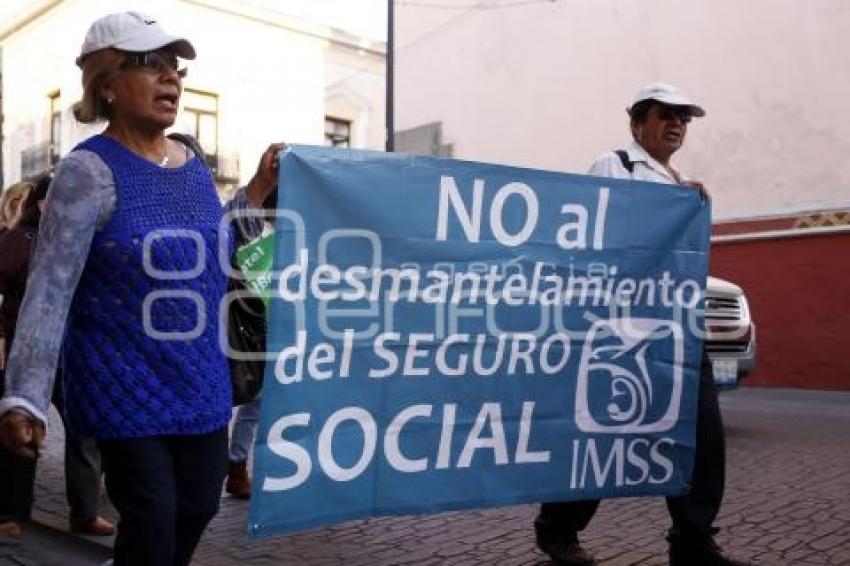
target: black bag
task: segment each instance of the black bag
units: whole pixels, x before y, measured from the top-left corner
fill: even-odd
[[[266,317],[265,306],[261,299],[252,292],[246,289],[241,280],[230,278],[228,286],[228,292],[236,292],[229,304],[227,322],[228,346],[234,355],[228,357],[233,393],[233,405],[241,405],[253,401],[261,390],[265,365],[266,337]]]

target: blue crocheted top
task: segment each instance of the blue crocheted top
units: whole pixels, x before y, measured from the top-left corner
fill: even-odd
[[[231,252],[230,236],[219,245],[219,225],[223,213],[208,169],[197,156],[179,168],[162,168],[134,154],[113,139],[99,134],[76,146],[96,153],[114,174],[117,200],[111,219],[93,238],[88,258],[71,305],[62,352],[67,420],[72,430],[81,435],[99,438],[122,438],[205,433],[227,425],[231,409],[231,392],[228,363],[218,343],[220,302],[226,290],[226,278],[218,258],[224,252],[226,266]]]

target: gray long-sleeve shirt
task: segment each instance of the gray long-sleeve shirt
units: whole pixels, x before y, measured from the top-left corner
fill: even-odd
[[[111,218],[117,199],[115,183],[110,168],[91,151],[77,150],[68,155],[60,164],[50,188],[39,230],[38,244],[32,263],[25,296],[21,308],[14,341],[5,374],[5,395],[0,401],[0,416],[11,409],[24,409],[45,424],[66,321],[78,281],[85,266],[93,237]],[[245,213],[255,220],[241,223],[234,234],[237,247],[261,232],[260,209],[248,201],[245,188],[241,188],[225,206],[225,212]]]

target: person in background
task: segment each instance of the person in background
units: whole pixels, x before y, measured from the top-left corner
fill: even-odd
[[[0,197],[0,234],[14,226],[17,222],[22,211],[23,204],[28,192],[32,187],[32,183],[26,182],[22,182],[12,185],[3,191]]]
[[[96,439],[101,453],[107,491],[119,515],[114,551],[114,565],[188,566],[203,531],[217,511],[226,464],[227,432],[232,396],[227,358],[218,343],[219,309],[228,282],[224,270],[239,232],[220,229],[224,214],[209,168],[190,147],[163,134],[175,122],[186,71],[181,60],[195,58],[195,49],[187,39],[167,34],[154,18],[134,11],[105,15],[90,26],[76,61],[82,70],[83,95],[74,112],[80,122],[107,121],[106,129],[78,145],[59,163],[44,210],[35,256],[6,372],[6,389],[0,403],[0,445],[33,459],[41,445],[57,360],[62,350],[66,418],[71,431]],[[255,175],[226,206],[232,210],[258,207],[277,184],[277,155],[286,144],[272,144],[262,155]]]
[[[673,523],[668,533],[669,558],[671,566],[742,566],[746,563],[723,556],[713,537],[717,530],[713,525],[722,501],[725,481],[725,437],[710,363],[704,357],[700,373],[697,413],[695,459],[690,491],[682,496],[667,498],[667,507]],[[687,187],[698,190],[707,199],[703,183],[688,178],[671,164],[670,159],[682,146],[692,118],[705,116],[705,111],[677,87],[655,82],[639,90],[628,110],[632,139],[623,150],[608,152],[595,161],[588,173],[592,175],[664,183],[674,188]],[[587,526],[599,505],[599,500],[543,503],[535,523],[538,546],[558,565],[585,566],[596,564],[592,555],[579,544],[578,533]]]
[[[260,396],[237,407],[229,445],[227,478],[225,484],[225,492],[238,499],[250,499],[252,483],[248,470],[248,463],[256,436],[260,407]],[[257,231],[264,233],[264,229],[273,230],[276,216],[273,212],[277,206],[277,195],[276,191],[269,194],[263,203],[264,217],[258,216],[260,211],[254,211],[253,216],[237,222],[237,227],[245,232],[256,235]],[[248,300],[246,310],[260,316],[264,324],[266,310],[262,301],[258,297]],[[250,363],[248,371],[261,374],[265,364]],[[239,290],[247,290],[243,285]]]
[[[28,193],[32,188],[32,183],[28,182],[22,182],[12,185],[4,190],[0,196],[0,237],[15,226],[22,212],[24,202]],[[0,377],[4,369],[7,347],[5,339],[0,335]],[[0,307],[5,299],[0,291]]]
[[[0,237],[14,227],[17,223],[23,210],[23,205],[28,193],[32,188],[32,183],[28,182],[21,182],[13,185],[4,190],[0,199]],[[2,377],[5,366],[5,360],[8,347],[4,337],[0,334],[0,377]],[[0,307],[5,299],[0,291]]]
[[[13,185],[4,190],[0,196],[0,236],[15,226],[20,216],[25,198],[32,187],[32,183],[28,182],[21,182]],[[0,379],[2,379],[5,366],[6,353],[8,348],[4,337],[0,334]],[[5,299],[2,292],[0,292],[0,307]]]
[[[249,499],[251,494],[251,479],[247,469],[247,464],[251,449],[255,439],[257,428],[257,422],[259,414],[260,402],[259,398],[239,406],[237,410],[231,435],[228,457],[228,467],[225,491],[234,497],[241,499]]]
[[[0,237],[0,291],[7,299],[0,307],[0,339],[10,346],[13,342],[16,323],[28,276],[30,260],[37,243],[37,233],[43,206],[51,179],[46,175],[37,180],[27,195],[18,223]],[[69,522],[71,531],[92,535],[111,535],[114,529],[110,523],[97,515],[101,473],[99,452],[93,440],[76,436],[66,428],[64,465],[67,497],[70,511]],[[19,520],[29,520],[33,500],[32,496],[35,477],[35,462],[14,455],[1,448],[4,465],[3,477],[10,477],[11,481],[0,486],[0,509],[13,509],[13,515]],[[62,384],[61,371],[54,384],[52,400],[62,416]]]
[[[29,460],[19,458],[9,451],[0,449],[0,476],[3,480],[0,490],[0,536],[18,537],[21,533],[20,522],[29,518],[32,501],[32,491],[33,485],[29,478],[34,477],[35,463]],[[0,239],[15,226],[20,216],[25,198],[32,187],[32,182],[19,182],[5,189],[0,197]],[[6,318],[2,309],[15,309],[19,308],[14,297],[9,296],[9,292],[0,289],[0,352],[0,380],[4,374],[8,348],[6,324],[2,322]],[[0,270],[8,263],[10,258],[3,252],[0,256]],[[2,392],[2,383],[0,383],[0,392]]]

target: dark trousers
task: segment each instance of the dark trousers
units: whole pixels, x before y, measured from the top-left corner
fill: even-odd
[[[33,503],[33,496],[36,460],[23,458],[15,455],[4,448],[0,448],[0,523],[12,521],[25,521],[29,519]]]
[[[683,537],[700,539],[712,536],[712,526],[721,505],[725,483],[725,437],[716,390],[710,364],[703,363],[700,374],[696,430],[694,470],[689,492],[681,496],[666,498],[667,505],[674,527]],[[577,532],[583,530],[591,520],[599,505],[600,500],[583,500],[585,501],[543,503],[535,523],[538,540],[545,544],[549,541],[561,539],[568,540],[577,540]]]
[[[70,510],[70,519],[91,520],[97,517],[101,474],[100,457],[96,442],[92,439],[77,436],[68,430],[64,419],[61,374],[57,374],[53,392],[52,401],[62,418],[65,431],[65,458],[64,462],[66,494]],[[0,522],[11,520],[29,520],[33,503],[33,495],[37,460],[18,457],[4,449],[0,450]],[[0,370],[0,395],[4,387],[3,372]]]
[[[64,461],[66,496],[70,508],[69,518],[73,520],[89,521],[97,518],[100,493],[101,467],[100,453],[94,439],[79,436],[70,431],[64,416],[64,400],[62,392],[62,383],[61,372],[58,372],[51,399],[62,419],[65,432]]]
[[[205,528],[218,510],[222,484],[224,479],[227,459],[227,427],[206,434],[183,436],[165,436],[130,439],[100,439],[98,443],[102,457],[108,494],[119,513],[119,519],[114,547],[114,566],[187,566]]]
[[[36,460],[19,457],[4,448],[0,448],[0,522],[17,521],[24,521],[29,519],[33,503],[33,496],[36,465]],[[0,369],[0,396],[4,388],[4,372]]]

